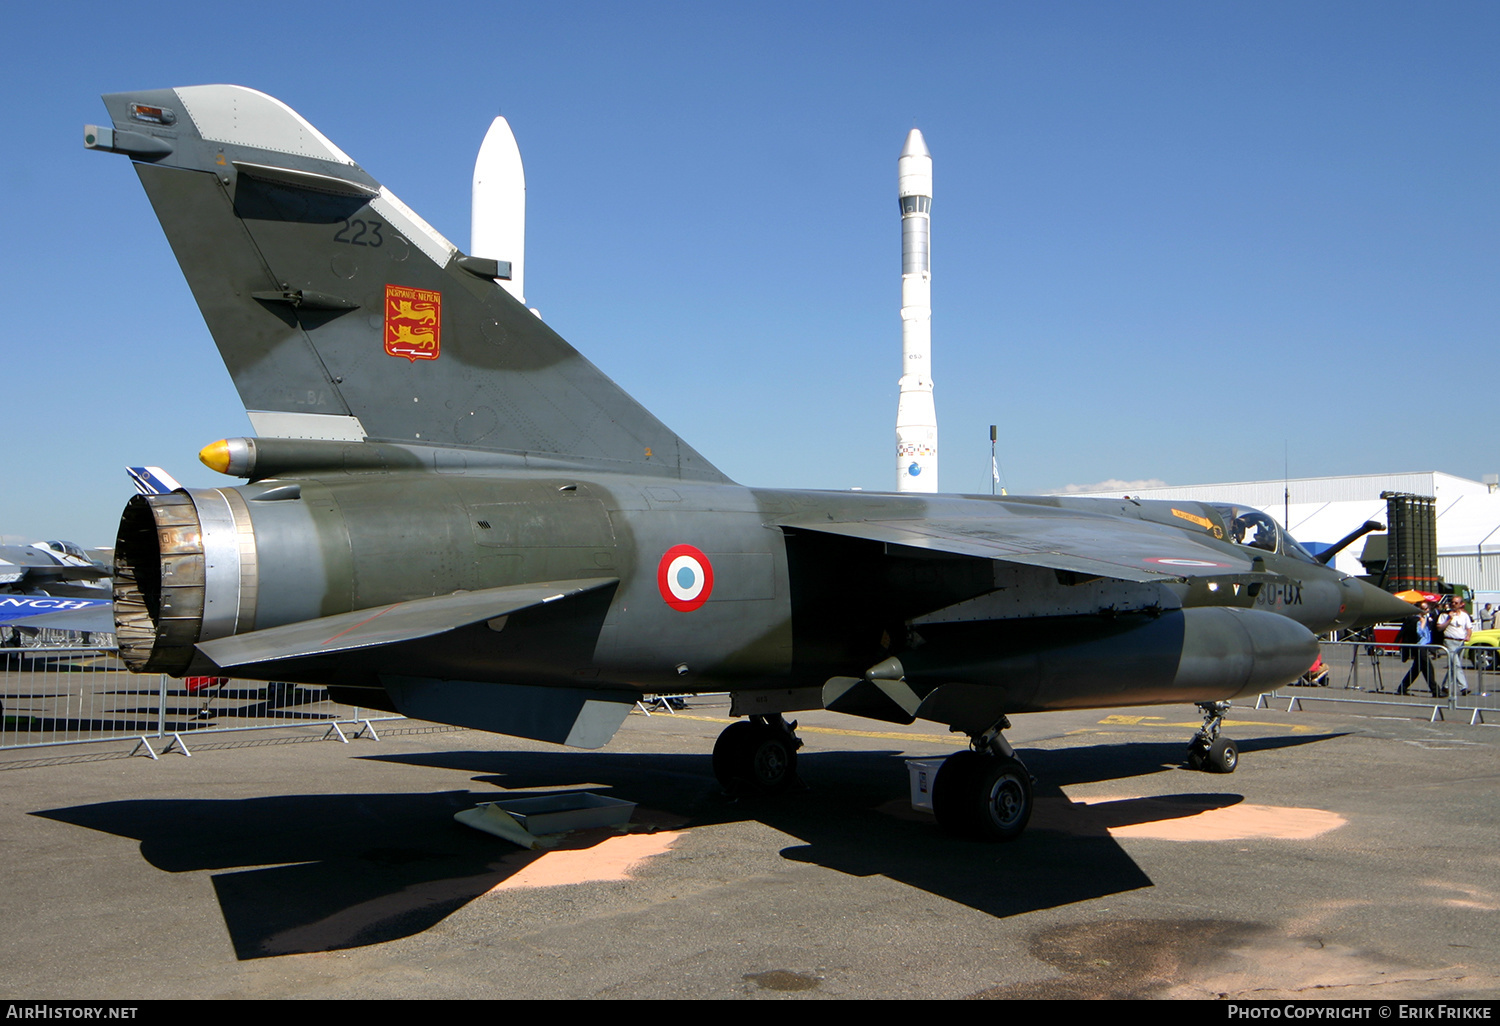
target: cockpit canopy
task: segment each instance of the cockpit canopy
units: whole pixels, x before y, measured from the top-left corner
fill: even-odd
[[[72,556],[88,563],[89,559],[84,550],[74,542],[58,540],[49,540],[36,545],[46,548],[57,554]]]
[[[1274,518],[1256,508],[1225,504],[1210,504],[1223,518],[1229,539],[1248,548],[1287,555],[1312,563],[1317,562]]]

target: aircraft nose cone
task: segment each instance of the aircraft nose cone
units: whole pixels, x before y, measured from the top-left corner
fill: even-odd
[[[1378,624],[1403,620],[1418,613],[1416,607],[1363,580],[1348,578],[1343,583],[1347,598],[1348,611],[1354,615],[1348,626],[1352,629],[1357,629]]]

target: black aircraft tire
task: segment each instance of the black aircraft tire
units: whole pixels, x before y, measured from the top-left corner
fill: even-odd
[[[971,750],[964,750],[949,756],[943,763],[934,779],[932,795],[934,816],[942,829],[958,836],[973,836],[975,831],[972,796],[976,786],[975,782],[987,757]]]
[[[754,733],[755,725],[748,721],[738,721],[725,728],[720,734],[715,743],[712,756],[712,766],[715,777],[724,788],[732,793],[738,790],[745,757],[743,753],[751,739],[747,736]]]
[[[737,796],[772,795],[792,789],[797,784],[795,740],[782,732],[752,721],[741,721],[727,727],[720,735],[714,747],[712,763],[715,776],[726,791]]]
[[[1191,741],[1187,750],[1186,761],[1188,768],[1197,771],[1209,772],[1213,771],[1209,762],[1209,758],[1214,742],[1210,742],[1206,736],[1198,733]]]
[[[1203,759],[1203,768],[1216,773],[1233,773],[1238,763],[1238,750],[1233,741],[1227,738],[1220,737],[1211,746]]]
[[[1033,800],[1030,776],[1023,764],[1015,759],[965,751],[949,757],[940,768],[933,786],[934,813],[942,829],[958,835],[982,840],[1007,841],[1016,839],[1024,832],[1032,812]]]

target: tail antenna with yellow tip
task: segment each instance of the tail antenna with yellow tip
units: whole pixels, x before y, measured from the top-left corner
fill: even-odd
[[[198,454],[199,461],[211,469],[222,474],[228,474],[230,465],[230,448],[227,440],[219,440],[203,447]]]

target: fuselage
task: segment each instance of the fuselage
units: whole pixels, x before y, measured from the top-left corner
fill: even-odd
[[[144,639],[122,624],[121,644],[140,667],[182,674],[207,670],[192,646],[197,642],[427,597],[547,581],[608,577],[619,583],[586,599],[525,612],[407,651],[272,663],[247,674],[312,683],[378,685],[383,674],[421,669],[422,675],[521,684],[637,689],[646,692],[818,687],[833,677],[856,676],[893,655],[918,668],[936,652],[952,652],[932,673],[982,684],[1020,672],[1003,660],[1016,653],[1053,652],[1117,640],[1148,620],[1213,606],[1276,613],[1316,633],[1361,622],[1365,585],[1290,551],[1259,551],[1255,583],[1207,580],[1125,581],[826,532],[824,524],[963,522],[1003,536],[1007,526],[1051,518],[1077,531],[1133,519],[1188,533],[1243,567],[1247,549],[1229,539],[1223,510],[1196,503],[779,490],[599,472],[560,473],[471,467],[453,458],[417,469],[379,467],[279,476],[236,487],[136,498],[121,524],[121,563],[181,566],[185,582],[201,560],[201,596],[165,587],[155,601],[160,617]],[[186,520],[197,520],[200,555],[176,550]],[[1148,643],[1152,666],[1173,653],[1170,639]],[[1028,684],[1026,706],[1050,700]],[[151,512],[149,504],[171,501],[176,513]],[[1065,690],[1072,705],[1084,700],[1076,683]]]

